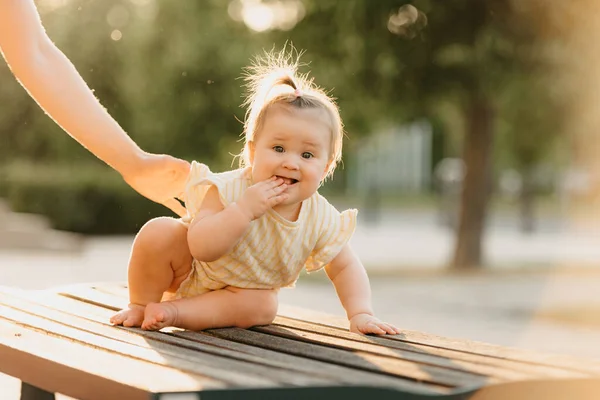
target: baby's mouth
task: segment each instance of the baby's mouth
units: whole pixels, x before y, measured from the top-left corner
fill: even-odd
[[[289,186],[290,186],[298,182],[298,180],[284,177],[280,176],[277,176],[277,178],[282,179],[285,184]]]

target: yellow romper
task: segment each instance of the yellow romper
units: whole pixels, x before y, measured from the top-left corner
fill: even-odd
[[[193,261],[192,269],[188,277],[180,286],[176,294],[176,298],[189,297],[230,286],[255,289],[272,289],[284,287],[293,287],[303,267],[309,272],[320,270],[333,260],[352,236],[356,225],[357,210],[353,209],[340,213],[320,194],[316,193],[309,198],[304,200],[297,221],[288,221],[272,210],[250,223],[250,227],[229,252],[213,262]],[[252,185],[250,167],[221,173],[212,173],[206,165],[193,161],[185,192],[185,198],[188,214],[183,221],[188,223],[192,221],[200,207],[209,188],[214,185],[217,189],[224,207],[238,200],[247,188]]]

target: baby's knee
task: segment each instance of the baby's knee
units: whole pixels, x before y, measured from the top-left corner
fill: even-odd
[[[158,251],[163,251],[167,249],[172,249],[174,244],[179,243],[182,241],[187,241],[187,227],[178,219],[167,217],[158,217],[147,222],[140,230],[136,236],[134,245],[148,247],[153,250]]]

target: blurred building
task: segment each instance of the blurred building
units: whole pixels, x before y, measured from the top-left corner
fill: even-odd
[[[399,193],[416,194],[430,191],[432,180],[432,159],[433,137],[431,125],[425,121],[420,121],[412,124],[395,127],[371,135],[362,139],[355,148],[348,178],[348,189],[355,193],[371,193],[375,191],[382,193]]]

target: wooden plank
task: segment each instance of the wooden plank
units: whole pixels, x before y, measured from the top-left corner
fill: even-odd
[[[416,344],[497,358],[527,363],[567,369],[596,375],[600,375],[600,362],[586,359],[552,354],[539,353],[525,350],[479,342],[450,338],[403,329],[400,335],[381,337],[386,340],[392,340],[412,344]],[[306,321],[332,328],[347,330],[348,322],[343,318],[330,315],[315,311],[288,305],[280,304],[277,315],[301,321]]]
[[[469,400],[527,400],[532,399],[555,400],[564,400],[568,399],[581,400],[597,400],[600,396],[600,379],[591,379],[537,379],[525,381],[513,382],[505,383],[497,385],[491,385],[481,388],[468,397]]]
[[[120,282],[112,282],[108,283],[100,283],[88,285],[101,292],[114,295],[120,297],[128,298],[129,294],[127,284]]]
[[[173,368],[165,367],[143,362],[127,357],[97,350],[74,341],[68,341],[22,325],[0,318],[0,372],[18,377],[28,383],[50,392],[59,392],[72,397],[99,400],[109,398],[148,399],[148,393],[165,392],[197,391],[207,388],[221,387],[222,383],[205,377],[181,372]],[[135,374],[128,374],[127,371],[135,371]]]
[[[376,355],[364,352],[357,352],[349,353],[342,350],[324,347],[314,348],[305,343],[300,343],[296,341],[263,335],[256,336],[243,330],[230,329],[206,331],[215,336],[277,351],[336,364],[367,371],[382,373],[447,387],[472,386],[489,382],[495,382],[500,381],[493,377],[489,378],[483,375],[448,369],[441,367],[423,364],[419,364],[409,361]],[[61,290],[61,294],[86,301],[92,304],[102,305],[118,308],[121,303],[128,301],[124,298],[117,297],[88,288],[82,287],[69,287]]]
[[[520,379],[540,377],[573,378],[590,376],[592,374],[556,367],[552,367],[502,359],[458,351],[393,340],[371,335],[367,336],[354,334],[345,329],[339,329],[299,320],[278,316],[272,325],[289,329],[296,334],[301,335],[301,331],[347,340],[335,345],[357,349],[361,348],[368,352],[370,347],[362,347],[358,344],[354,345],[353,342],[378,346],[384,349],[395,349],[401,353],[408,352],[441,357],[450,367],[467,362],[460,368],[475,368],[476,372],[493,375],[506,379]],[[330,342],[325,338],[317,337],[317,341]],[[269,327],[260,329],[265,332]],[[511,372],[508,376],[505,371]],[[410,353],[406,353],[411,357]]]
[[[127,298],[109,294],[96,290],[92,287],[80,285],[74,285],[66,287],[60,289],[57,293],[63,296],[69,297],[78,300],[114,311],[118,311],[127,307],[129,302]]]
[[[369,353],[414,362],[419,364],[433,366],[490,377],[498,381],[521,380],[534,377],[535,374],[501,367],[462,361],[458,359],[404,349],[390,348],[385,346],[334,336],[288,327],[274,326],[255,327],[253,330],[309,343],[324,345],[328,347]],[[572,376],[584,376],[584,374],[571,373]]]
[[[184,347],[191,347],[195,342],[211,346],[204,350],[250,362],[262,362],[275,367],[292,370],[311,375],[316,374],[322,378],[345,384],[389,387],[401,390],[413,390],[417,384],[421,390],[423,385],[389,376],[369,372],[359,371],[349,368],[330,364],[323,362],[290,355],[226,340],[198,332],[174,330],[168,334],[140,331],[142,336],[151,338]],[[99,307],[68,298],[52,295],[47,295],[39,299],[45,306],[107,325],[108,318],[114,312]],[[448,392],[446,388],[431,386],[432,392]],[[114,328],[109,332],[114,332]],[[136,329],[135,334],[139,334]],[[26,297],[23,301],[27,301]]]
[[[161,365],[177,365],[178,369],[223,380],[234,386],[277,386],[284,384],[305,386],[310,385],[323,385],[331,382],[320,377],[305,375],[281,367],[271,368],[256,357],[253,364],[211,354],[210,347],[191,342],[181,343],[186,346],[179,346],[161,341],[159,336],[166,336],[160,333],[136,330],[138,334],[134,334],[131,329],[115,328],[33,304],[0,293],[0,303],[10,306],[0,310],[0,316],[58,335],[106,350],[126,355]],[[223,349],[215,349],[214,353],[224,353]]]
[[[447,368],[460,372],[470,372],[480,376],[474,381],[480,381],[482,376],[489,376],[488,382],[498,382],[512,380],[520,380],[542,376],[567,377],[576,377],[589,376],[581,372],[548,366],[503,359],[442,348],[390,340],[383,337],[369,337],[351,334],[345,329],[307,322],[279,316],[275,321],[288,329],[278,329],[274,327],[267,327],[255,328],[256,330],[285,337],[289,339],[302,341],[350,350],[359,350],[364,352],[390,356],[413,362],[426,368],[431,367],[438,367]],[[94,297],[93,301],[102,300],[114,304],[124,300],[124,298],[107,301],[102,297],[106,294],[91,296],[88,292],[87,297]],[[126,295],[126,288],[117,288],[113,290],[121,296]],[[104,288],[105,293],[112,291]],[[382,362],[377,359],[371,362]],[[503,367],[503,363],[510,364]],[[491,360],[486,363],[484,360]]]
[[[437,349],[454,351],[452,358],[476,361],[468,356],[481,356],[477,362],[485,360],[491,365],[499,365],[494,363],[495,358],[511,368],[518,368],[518,365],[537,367],[543,367],[534,370],[545,376],[568,377],[577,377],[577,373],[596,376],[600,374],[600,362],[581,358],[552,354],[544,354],[531,351],[460,339],[443,337],[416,331],[403,330],[402,335],[377,337],[369,336],[369,338],[378,341],[393,341],[401,345],[414,345],[421,349],[426,349],[431,354],[441,354],[433,351]],[[280,304],[278,312],[280,318],[275,321],[283,326],[300,327],[296,325],[289,325],[295,321],[301,323],[312,323],[310,331],[317,331],[318,326],[336,331],[335,336],[348,334],[348,322],[345,317],[335,316],[316,311],[284,304]],[[98,290],[124,297],[128,296],[127,286],[121,282],[112,284],[97,284]],[[394,348],[393,344],[380,343],[386,346]],[[568,374],[572,370],[576,375],[561,375],[564,373]],[[460,356],[461,352],[467,359]]]
[[[358,370],[350,367],[334,364],[327,362],[271,350],[269,349],[222,339],[216,336],[210,336],[202,332],[181,331],[171,333],[191,340],[203,342],[214,339],[226,343],[226,347],[234,349],[239,347],[254,354],[263,356],[270,359],[276,359],[288,362],[298,366],[304,370],[316,371],[326,377],[332,376],[339,380],[339,382],[348,385],[354,385],[375,386],[393,388],[404,391],[432,394],[439,393],[450,393],[447,386],[432,384],[425,382],[417,382],[402,376],[391,376],[378,372]],[[266,341],[271,341],[269,337]]]
[[[427,384],[432,385],[433,390],[439,391],[465,384],[474,385],[478,382],[485,381],[486,377],[478,376],[475,381],[470,374],[468,380],[463,372],[449,371],[445,374],[443,369],[423,365],[425,372],[420,369],[420,365],[405,361],[388,359],[375,356],[375,360],[369,360],[370,355],[366,354],[364,359],[352,354],[340,355],[343,351],[335,349],[326,349],[331,351],[322,353],[316,358],[314,352],[291,352],[285,345],[278,346],[271,342],[275,340],[278,344],[282,339],[262,334],[259,341],[251,343],[237,340],[235,341],[258,347],[264,348],[283,353],[320,361],[330,364],[347,367],[355,370],[372,372],[389,376],[395,376],[399,383],[407,389],[413,390],[426,391]],[[118,309],[126,303],[126,299],[95,290],[88,287],[74,286],[61,289],[60,294],[92,304],[111,309]],[[354,360],[350,363],[342,363],[323,356],[323,354],[331,355],[331,352],[346,360]],[[396,375],[382,369],[381,366],[376,366],[372,362],[378,362],[397,371]],[[441,373],[440,380],[432,380],[428,371],[432,369],[436,373]],[[209,331],[211,335],[221,337],[213,331]],[[231,340],[230,336],[223,339]],[[403,382],[399,379],[406,380]],[[231,331],[227,329],[223,331]]]
[[[311,323],[299,319],[279,316],[274,326],[256,328],[257,332],[235,329],[213,330],[208,332],[213,335],[217,332],[226,334],[213,337],[203,333],[172,330],[168,334],[107,326],[106,320],[112,312],[127,303],[123,288],[116,288],[119,295],[109,294],[103,290],[93,290],[80,287],[74,290],[66,289],[69,298],[58,296],[34,296],[26,295],[27,305],[19,304],[24,299],[19,295],[14,297],[10,312],[17,312],[20,319],[25,315],[31,318],[54,323],[102,337],[120,332],[116,340],[135,346],[148,349],[148,342],[152,342],[150,349],[160,346],[163,351],[170,345],[183,349],[202,351],[244,361],[249,364],[261,365],[260,358],[268,358],[262,362],[271,367],[280,367],[286,363],[306,362],[313,363],[309,369],[300,368],[300,373],[309,373],[320,364],[341,369],[335,372],[351,371],[403,381],[389,376],[391,372],[379,364],[381,360],[362,357],[364,353],[381,358],[406,358],[405,353],[425,354],[431,356],[427,351],[446,351],[469,357],[481,357],[485,360],[487,355],[462,349],[454,350],[441,346],[423,345],[405,340],[394,340],[387,337],[368,337],[350,334],[342,322],[337,322],[327,319]],[[564,379],[538,379],[488,385],[489,381],[474,382],[482,388],[471,398],[464,384],[448,395],[449,399],[489,400],[543,398],[552,400],[565,398],[596,399],[600,390],[600,380]],[[31,376],[37,382],[30,382],[47,390],[56,391],[48,386],[56,383],[56,379],[47,377],[46,371],[55,372],[60,370],[70,377],[65,383],[81,376],[100,388],[95,393],[102,393],[100,398],[105,398],[105,387],[97,384],[103,377],[92,374],[39,357],[38,352],[31,353],[8,346],[2,330],[2,324],[13,326],[2,318],[2,309],[0,305],[0,359],[16,360],[23,370],[33,361],[37,371],[16,371],[21,376]],[[343,360],[342,364],[327,364],[340,361],[326,357],[327,362],[320,362],[318,357],[305,359],[306,355],[295,355],[298,349],[288,349],[282,344],[281,339],[293,342],[295,347],[305,345],[317,352],[325,350],[339,350],[363,364],[367,363],[376,369],[366,367],[372,372],[366,372],[346,363],[349,359]],[[380,398],[437,398],[434,385],[424,385],[408,381],[417,387],[411,394],[381,390]],[[235,395],[245,398],[277,398],[272,391],[264,392],[258,384],[253,390],[243,392],[235,391]],[[203,397],[216,399],[224,396],[234,396],[233,392],[224,392],[219,389],[225,383],[216,381],[217,392],[206,385],[203,389]],[[123,398],[123,390],[133,390],[128,398],[145,395],[147,390],[129,386],[119,387],[113,398]],[[332,396],[347,388],[333,387],[315,387],[310,398],[331,389]],[[253,344],[244,336],[261,335],[268,340]],[[529,360],[523,364],[529,363],[539,373],[545,369],[544,365]],[[66,336],[59,343],[82,345],[76,339]],[[299,393],[308,394],[305,388],[284,394],[303,399]],[[38,335],[43,331],[26,326],[14,326]],[[89,390],[89,384],[77,384],[76,386]],[[327,377],[328,372],[315,369],[317,373]],[[64,393],[72,397],[89,398],[82,395]],[[108,384],[114,389],[118,383],[108,380]],[[58,340],[54,336],[40,335],[44,338]],[[411,347],[419,346],[418,351],[410,351]],[[451,365],[455,361],[453,356],[449,355]],[[359,390],[351,390],[347,393],[357,394]],[[42,302],[52,298],[52,304]],[[493,355],[502,362],[507,360]],[[567,371],[570,378],[574,371]],[[95,350],[96,354],[103,354],[102,351]],[[120,354],[112,354],[112,360]],[[550,375],[555,367],[550,366]],[[508,361],[520,364],[510,358]],[[77,298],[86,299],[81,303]],[[585,367],[582,371],[591,372]],[[233,334],[235,342],[230,341]],[[78,351],[72,357],[82,353]],[[1,361],[0,367],[6,367]]]
[[[220,356],[229,359],[243,361],[243,365],[252,370],[252,375],[268,376],[282,383],[301,385],[317,385],[332,384],[338,381],[332,377],[328,380],[315,371],[303,368],[296,364],[283,362],[245,353],[241,353],[213,343],[200,343],[175,336],[153,331],[145,331],[133,328],[114,327],[108,323],[108,316],[92,318],[86,317],[86,314],[76,315],[69,313],[81,306],[95,307],[89,305],[78,303],[74,299],[62,298],[55,295],[45,296],[39,299],[44,305],[33,303],[25,297],[12,297],[0,294],[0,302],[16,309],[76,328],[81,330],[161,352],[161,354],[168,354],[184,358],[194,363],[198,363],[198,354],[191,353],[187,350]],[[222,370],[216,369],[216,364],[209,358],[202,356],[202,362],[209,364],[209,368],[214,371],[223,379],[231,369]],[[261,369],[262,366],[274,367],[272,369]],[[113,311],[104,310],[107,314]],[[305,371],[306,375],[298,374]]]
[[[361,351],[347,351],[320,345],[316,345],[281,337],[276,337],[258,332],[236,328],[226,328],[222,329],[208,330],[206,332],[215,336],[260,347],[328,362],[353,368],[409,378],[419,382],[426,382],[451,387],[465,387],[478,386],[492,382],[497,382],[497,379],[461,371],[452,370],[373,354]]]
[[[425,345],[415,341],[413,337],[408,337],[409,340],[391,340],[387,337],[378,338],[370,337],[360,337],[366,340],[376,339],[378,345],[395,348],[394,345],[407,346],[420,346],[419,351],[447,351],[456,353],[448,357],[453,360],[459,357],[474,357],[495,362],[513,364],[510,366],[522,365],[522,371],[534,370],[536,374],[545,375],[555,377],[562,375],[572,377],[582,374],[595,374],[593,363],[592,367],[584,360],[583,367],[578,361],[571,358],[540,355],[533,353],[491,345],[474,343],[476,352],[468,341],[454,340],[436,337],[432,335],[424,335],[428,339],[434,338],[437,342],[432,343],[429,339]],[[329,315],[324,319],[321,315],[315,322],[317,326],[302,327],[311,332],[315,331],[335,337],[345,337],[349,334],[346,327],[348,321],[332,321]],[[293,314],[288,316],[293,318],[280,317],[277,322],[284,326],[291,325],[300,328],[296,323],[304,324],[308,322],[298,319],[297,309],[292,308]],[[118,288],[114,290],[122,297],[121,302],[127,294],[125,288]],[[283,305],[283,312],[278,313],[285,316],[287,306]],[[559,367],[554,366],[553,361],[562,361]],[[319,330],[319,326],[326,330],[330,329],[330,331]],[[485,353],[491,349],[493,354]],[[417,335],[424,336],[417,331]],[[300,312],[307,313],[306,309]]]

